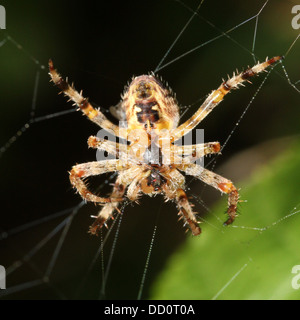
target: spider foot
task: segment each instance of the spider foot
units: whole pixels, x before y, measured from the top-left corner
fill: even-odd
[[[235,219],[235,217],[230,217],[222,224],[225,226],[227,226],[233,223]]]
[[[184,226],[188,225],[189,228],[194,236],[200,235],[201,233],[202,232],[200,227],[199,226],[199,222],[188,217],[188,215],[184,208],[181,208],[179,214],[181,214],[180,218],[177,220],[181,220],[183,217],[185,221]]]
[[[227,220],[223,223],[224,226],[228,226],[228,225],[232,224],[237,216],[237,207],[234,203],[234,205],[230,205],[227,211],[228,216],[229,216]]]
[[[108,220],[100,216],[98,216],[94,222],[89,228],[88,234],[89,233],[96,236],[98,235],[100,231],[103,226],[103,225],[107,227],[106,222]]]

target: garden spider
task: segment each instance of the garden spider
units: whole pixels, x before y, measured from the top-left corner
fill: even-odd
[[[153,74],[134,77],[131,83],[125,90],[118,108],[125,115],[127,123],[125,127],[118,126],[109,121],[100,110],[94,109],[92,105],[65,80],[57,73],[50,59],[49,64],[50,76],[55,85],[78,106],[81,111],[92,121],[107,131],[130,142],[130,145],[118,143],[92,136],[88,140],[89,147],[103,150],[114,155],[117,159],[89,162],[73,166],[70,175],[70,180],[84,200],[104,205],[90,228],[90,233],[95,234],[105,225],[108,219],[113,217],[114,212],[126,196],[131,202],[136,202],[142,192],[151,196],[162,193],[167,200],[174,200],[177,204],[179,212],[191,230],[193,235],[198,235],[202,232],[185,192],[185,178],[179,171],[197,178],[207,184],[228,195],[228,218],[224,224],[228,225],[232,223],[237,215],[237,205],[239,201],[238,191],[231,181],[193,162],[206,155],[220,153],[220,142],[214,142],[184,146],[173,144],[193,129],[215,108],[232,89],[236,89],[251,77],[263,71],[282,57],[276,56],[242,72],[223,82],[218,89],[211,92],[203,103],[191,118],[179,126],[179,108],[176,101],[169,88],[165,87]],[[86,185],[85,178],[115,171],[119,172],[110,197],[100,197],[92,193]]]

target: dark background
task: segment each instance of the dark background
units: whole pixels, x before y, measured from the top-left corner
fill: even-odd
[[[4,232],[77,205],[81,202],[70,186],[67,173],[74,164],[95,160],[95,151],[87,148],[86,142],[89,135],[95,135],[98,129],[94,124],[83,118],[78,111],[47,119],[43,117],[72,108],[50,83],[46,68],[48,59],[52,58],[58,71],[75,83],[75,87],[104,110],[118,103],[125,84],[135,75],[144,74],[154,70],[190,18],[200,1],[164,1],[131,1],[115,2],[85,1],[80,4],[69,1],[40,2],[36,1],[1,1],[7,13],[7,29],[0,36],[5,42],[0,48],[0,147],[4,145],[0,160],[1,228]],[[192,106],[183,116],[183,121],[196,110],[201,100],[236,68],[240,70],[254,63],[252,54],[255,18],[237,28],[229,34],[209,43],[205,43],[256,15],[265,1],[230,1],[204,1],[200,11],[201,18],[195,17],[166,58],[163,64],[200,45],[204,45],[158,72],[174,90],[181,106]],[[103,299],[136,299],[138,294],[154,227],[158,225],[142,297],[147,298],[153,281],[168,257],[186,238],[182,224],[177,222],[176,206],[171,203],[164,204],[161,196],[154,199],[143,197],[140,205],[130,206],[125,209]],[[98,298],[101,285],[101,258],[97,262],[79,291],[78,286],[83,280],[100,244],[100,239],[86,234],[91,221],[89,216],[97,213],[98,209],[92,204],[88,204],[79,210],[70,228],[50,277],[50,282],[11,294],[6,298],[17,299]],[[271,74],[230,140],[217,164],[224,163],[235,154],[266,141],[299,134],[299,95],[288,82],[280,65]],[[275,0],[269,2],[258,17],[254,51],[257,59],[285,54],[299,32],[291,28],[291,8],[296,2]],[[205,140],[224,142],[257,90],[263,79],[263,75],[231,95],[200,125],[205,131]],[[61,217],[1,240],[0,263],[7,268],[23,257],[62,221]],[[7,278],[7,286],[12,287],[43,277],[59,238],[59,233],[31,258]],[[284,65],[292,81],[299,80],[299,43],[296,43],[284,61]],[[104,265],[108,263],[115,232],[113,231],[104,247]],[[201,198],[209,207],[217,193],[206,188]],[[7,142],[29,121],[31,126],[13,143]],[[104,177],[100,177],[101,194],[106,194],[110,188]],[[202,190],[202,184],[192,184],[191,194],[198,195]],[[36,90],[36,108],[31,116],[34,90]],[[196,210],[203,216],[207,211],[198,203]],[[38,74],[38,87],[34,86]]]

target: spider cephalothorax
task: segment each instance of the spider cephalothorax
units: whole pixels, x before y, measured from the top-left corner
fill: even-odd
[[[225,95],[253,76],[263,71],[270,65],[282,58],[277,56],[244,71],[223,82],[218,89],[213,91],[190,119],[178,126],[179,118],[179,109],[176,101],[169,89],[162,84],[154,75],[144,75],[134,78],[125,91],[116,111],[119,114],[125,115],[126,125],[118,126],[109,121],[100,110],[96,109],[80,94],[61,77],[54,68],[52,61],[48,61],[51,79],[82,111],[89,119],[101,127],[117,136],[127,140],[129,144],[118,143],[92,136],[88,140],[89,147],[100,149],[114,155],[116,159],[89,162],[73,166],[70,175],[70,181],[84,199],[103,205],[98,216],[90,229],[91,234],[96,234],[113,214],[125,197],[131,201],[137,201],[141,193],[150,195],[163,194],[167,200],[172,200],[176,202],[181,216],[192,231],[193,235],[201,234],[201,229],[185,192],[185,178],[181,172],[195,177],[224,193],[228,194],[228,218],[224,224],[227,225],[233,222],[237,214],[237,207],[239,200],[238,191],[231,181],[195,163],[196,160],[206,155],[220,153],[220,142],[214,142],[180,146],[174,143],[197,126],[223,99]],[[97,196],[90,191],[86,185],[85,178],[113,171],[119,172],[110,197],[106,198]]]

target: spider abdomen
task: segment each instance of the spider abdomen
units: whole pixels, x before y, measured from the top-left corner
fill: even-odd
[[[140,102],[135,105],[136,116],[138,122],[147,125],[149,121],[149,123],[152,128],[153,124],[157,122],[160,118],[159,112],[159,108],[156,101],[154,100],[155,101],[150,101]]]
[[[179,118],[179,109],[175,99],[172,95],[170,89],[166,87],[153,75],[144,75],[133,78],[130,84],[126,89],[123,96],[122,108],[126,115],[129,130],[142,129],[148,132],[152,129],[156,129],[158,130],[165,129],[169,130],[177,126]]]

